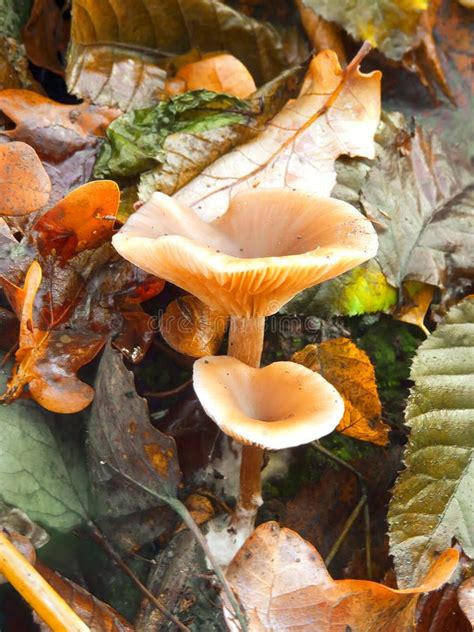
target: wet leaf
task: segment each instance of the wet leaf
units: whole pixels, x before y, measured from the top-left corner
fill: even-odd
[[[373,259],[334,279],[303,291],[285,306],[281,311],[288,314],[295,313],[325,317],[336,315],[353,316],[382,311],[387,311],[397,303],[397,290],[389,285],[377,262]]]
[[[271,79],[291,64],[301,62],[305,55],[300,37],[295,37],[303,55],[295,59],[293,51],[287,52],[284,46],[284,38],[271,24],[256,20],[221,2],[217,3],[209,0],[172,0],[165,5],[158,0],[152,0],[138,4],[132,0],[120,0],[111,5],[103,0],[77,0],[73,6],[71,38],[76,47],[69,61],[73,73],[80,60],[80,53],[85,45],[105,44],[110,45],[122,44],[131,48],[143,47],[147,49],[159,51],[163,57],[180,55],[194,48],[204,52],[220,51],[224,47],[243,62],[259,85]],[[101,77],[104,84],[109,80],[106,75]],[[128,19],[133,14],[133,20]]]
[[[349,436],[383,446],[387,445],[389,428],[381,419],[382,409],[378,394],[373,365],[365,352],[357,347],[349,338],[337,338],[323,342],[318,345],[308,345],[303,349],[292,356],[291,360],[303,365],[319,373],[337,389],[344,399],[345,407],[344,417],[335,430]]]
[[[472,626],[474,627],[474,577],[471,577],[462,583],[458,590],[458,599],[462,610]]]
[[[39,408],[34,402],[23,399],[8,406],[0,406],[0,429],[2,440],[0,447],[0,498],[5,502],[14,505],[28,514],[30,518],[45,528],[66,531],[86,521],[88,481],[82,453],[70,432],[67,438],[60,436],[53,423],[53,415]],[[7,372],[3,369],[1,378],[4,385]]]
[[[421,344],[412,365],[411,378],[415,383],[406,408],[406,423],[411,427],[410,440],[405,453],[406,468],[398,478],[389,508],[390,544],[399,583],[406,586],[419,580],[440,551],[455,537],[469,556],[474,556],[470,499],[474,473],[474,435],[473,431],[474,387],[473,347],[474,343],[474,299],[470,298],[450,310],[443,324]]]
[[[97,598],[87,590],[39,562],[37,562],[36,568],[43,577],[76,613],[92,632],[133,632],[132,626],[115,610],[110,606]],[[49,632],[50,628],[40,621],[36,620],[39,625],[39,629],[43,632]]]
[[[241,98],[246,98],[256,91],[256,86],[252,77],[244,65],[236,57],[226,54],[207,56],[201,60],[184,65],[177,71],[176,78],[184,82],[183,91],[207,90],[219,93],[224,93]]]
[[[180,353],[194,357],[203,357],[207,355],[215,355],[218,351],[228,325],[228,316],[210,308],[197,298],[191,295],[187,295],[177,299],[169,304],[160,321],[160,332],[167,343],[174,349]]]
[[[418,29],[421,18],[428,7],[428,0],[407,0],[403,2],[396,0],[383,0],[374,3],[369,0],[341,0],[334,2],[327,0],[303,0],[306,7],[310,8],[327,20],[338,24],[357,40],[367,40],[390,58],[399,60],[405,52],[418,43],[420,35]]]
[[[17,507],[11,506],[6,504],[0,500],[0,525],[10,532],[15,532],[25,537],[30,541],[34,548],[39,548],[45,545],[49,540],[49,536],[47,532],[29,518],[26,513]]]
[[[374,154],[373,137],[380,115],[380,73],[376,71],[367,76],[358,70],[358,57],[344,71],[340,68],[336,55],[331,51],[325,51],[316,56],[311,62],[301,95],[296,101],[290,101],[270,122],[265,130],[254,139],[238,147],[215,162],[176,194],[177,201],[194,208],[206,220],[214,219],[227,209],[229,198],[239,191],[260,186],[269,188],[288,187],[311,191],[323,195],[329,195],[336,180],[334,161],[341,154],[357,155],[371,158]]]
[[[0,146],[0,183],[1,215],[21,216],[38,210],[47,203],[51,189],[51,182],[41,162],[33,148],[22,142],[15,142]]]
[[[64,74],[64,66],[63,62],[69,39],[69,22],[65,14],[69,9],[68,2],[61,5],[54,0],[35,0],[28,21],[22,30],[22,38],[29,59],[36,65],[61,75]]]
[[[66,105],[54,102],[48,98],[28,90],[7,89],[0,92],[0,110],[17,126],[2,133],[11,140],[22,141],[33,147],[41,160],[51,180],[53,188],[49,203],[54,204],[73,188],[85,183],[90,177],[95,158],[107,125],[120,113],[106,108],[101,108],[85,103],[74,105]]]
[[[274,630],[300,630],[304,632],[334,632],[349,629],[353,632],[399,632],[413,630],[415,609],[420,594],[437,589],[449,579],[456,567],[460,555],[453,549],[446,550],[432,566],[421,584],[416,587],[402,591],[389,588],[381,584],[360,580],[333,580],[328,573],[320,556],[315,548],[290,529],[280,528],[276,522],[267,522],[256,529],[231,562],[225,575],[245,608],[251,629],[263,632]],[[225,612],[230,630],[237,630],[228,611]]]
[[[119,353],[107,347],[102,356],[95,385],[96,397],[90,413],[88,428],[88,456],[91,479],[97,504],[96,511],[100,522],[106,532],[123,546],[130,549],[156,538],[168,527],[171,521],[169,510],[165,508],[163,498],[175,496],[181,477],[174,440],[151,426],[146,400],[137,395],[132,374],[125,367]]]
[[[103,146],[94,169],[95,177],[116,177],[137,175],[163,161],[163,144],[166,137],[175,132],[183,132],[190,134],[208,131],[238,123],[245,124],[248,120],[246,113],[249,108],[249,104],[237,98],[204,90],[199,90],[174,97],[168,101],[163,101],[150,108],[134,110],[119,117],[109,125],[106,133],[107,141]]]
[[[251,115],[244,121],[250,125],[237,123],[205,131],[195,131],[190,133],[183,131],[171,134],[164,140],[162,150],[162,163],[151,171],[141,176],[139,190],[140,199],[146,202],[155,190],[171,195],[189,182],[210,164],[238,145],[257,135],[267,121],[279,111],[290,98],[297,96],[302,83],[307,64],[305,64],[291,68],[260,88],[251,98]]]
[[[406,281],[403,285],[403,289],[404,299],[402,304],[396,308],[393,315],[397,320],[416,325],[427,335],[430,333],[424,324],[424,319],[433,299],[435,287],[415,281]]]

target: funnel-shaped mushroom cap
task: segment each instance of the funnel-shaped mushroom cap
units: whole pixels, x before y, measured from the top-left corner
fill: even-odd
[[[370,222],[352,206],[342,201],[281,189],[263,189],[240,193],[232,199],[226,214],[211,223],[204,222],[191,209],[181,206],[168,196],[157,193],[133,214],[113,239],[113,245],[122,256],[145,270],[175,284],[191,293],[213,308],[230,315],[248,318],[273,314],[300,291],[338,275],[371,258],[376,254],[378,242],[376,234]]]
[[[268,449],[282,449],[307,443],[326,435],[334,430],[344,414],[344,403],[336,389],[317,373],[293,362],[277,362],[262,368],[253,368],[230,356],[208,356],[195,362],[193,379],[195,391],[205,411],[225,433],[243,444],[251,444]]]

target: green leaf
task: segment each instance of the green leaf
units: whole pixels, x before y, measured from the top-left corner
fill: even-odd
[[[103,178],[110,177],[114,178],[135,176],[163,161],[162,145],[167,136],[174,132],[199,133],[237,123],[244,123],[247,119],[245,112],[249,110],[249,104],[238,98],[203,90],[198,90],[179,95],[150,108],[133,110],[117,118],[108,126],[106,134],[107,139],[102,148],[94,169],[95,177]]]
[[[334,279],[303,291],[283,308],[282,313],[295,313],[325,317],[333,315],[353,316],[381,311],[386,311],[397,302],[397,290],[389,285],[379,266],[374,260],[370,261]]]
[[[335,22],[341,26],[357,40],[367,40],[390,58],[398,60],[402,58],[403,54],[419,42],[419,34],[417,30],[422,15],[428,7],[428,0],[406,0],[402,3],[398,0],[337,0],[303,0],[305,6],[312,9],[315,13],[330,21]]]
[[[62,432],[60,428],[55,427],[54,416],[30,400],[20,400],[12,404],[0,406],[0,499],[19,508],[46,529],[69,530],[85,521],[87,517],[87,498],[88,480],[81,451],[76,440],[62,438]],[[6,374],[3,370],[2,381],[6,382]],[[69,426],[67,435],[71,435]]]
[[[472,493],[474,482],[474,298],[469,298],[450,310],[444,322],[420,346],[412,366],[411,378],[415,383],[406,408],[406,423],[411,427],[410,440],[405,453],[406,470],[398,477],[389,509],[390,542],[399,584],[404,587],[417,583],[435,557],[451,544],[451,539],[455,537],[469,557],[474,555],[474,524],[472,513]]]

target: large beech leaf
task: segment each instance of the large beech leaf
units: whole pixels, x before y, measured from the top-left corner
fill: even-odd
[[[132,373],[126,369],[119,353],[108,346],[102,356],[95,385],[96,395],[90,414],[88,428],[88,457],[91,480],[95,493],[97,516],[102,527],[123,546],[130,549],[138,543],[150,542],[170,526],[170,511],[164,505],[164,498],[174,498],[181,477],[174,439],[165,435],[151,425],[146,400],[137,395]]]
[[[456,538],[470,557],[474,556],[474,539],[472,513],[472,491],[474,483],[474,298],[469,298],[450,310],[444,322],[419,348],[412,366],[411,378],[415,383],[406,410],[406,423],[411,427],[410,440],[405,453],[406,470],[402,472],[394,488],[389,510],[390,544],[399,583],[404,586],[417,582],[442,549],[450,544],[452,537]]]
[[[88,52],[88,46],[98,44],[112,46],[119,44],[130,48],[154,50],[165,57],[184,54],[193,48],[206,52],[218,51],[224,48],[242,61],[259,85],[271,79],[291,64],[302,60],[307,52],[299,37],[293,37],[297,45],[285,50],[285,34],[280,34],[271,24],[258,21],[219,1],[211,0],[147,0],[117,0],[113,3],[103,0],[76,0],[73,5],[71,38],[74,45],[69,58],[69,77],[77,77],[83,62],[83,54]],[[106,91],[109,75],[104,73],[103,66],[99,66],[98,70],[103,88],[97,92]],[[87,82],[76,80],[69,85],[78,95],[78,89]],[[126,72],[125,77],[128,84],[134,86],[133,76]],[[304,53],[302,57],[295,59],[294,50]],[[115,75],[120,66],[110,67]]]
[[[265,130],[254,139],[238,147],[209,166],[195,179],[179,191],[175,196],[178,201],[193,208],[206,219],[213,219],[225,212],[228,206],[229,198],[242,190],[261,186],[270,188],[287,187],[313,191],[321,195],[329,195],[336,180],[334,161],[342,154],[372,158],[374,154],[373,137],[379,120],[380,108],[380,73],[362,74],[357,67],[364,52],[354,59],[346,69],[342,70],[333,51],[325,51],[316,56],[311,63],[299,99],[288,103],[270,122]]]
[[[68,530],[85,521],[87,517],[87,496],[88,482],[82,454],[71,430],[65,438],[55,428],[53,415],[43,410],[32,401],[22,400],[8,406],[4,405],[0,406],[0,493],[1,500],[16,506],[46,529]],[[3,368],[0,378],[3,386],[6,378],[6,372]]]
[[[22,142],[14,142],[9,144],[0,146],[0,215],[7,215],[20,216],[30,213],[39,209],[47,203],[51,188],[51,182],[38,156],[32,147]]]
[[[375,582],[359,580],[333,580],[325,568],[324,563],[316,549],[292,530],[280,527],[276,522],[267,522],[257,528],[244,544],[230,564],[226,574],[227,579],[239,598],[247,614],[250,630],[257,632],[294,632],[343,632],[409,632],[414,629],[415,609],[421,593],[436,590],[449,580],[458,563],[459,555],[453,548],[444,551],[425,576],[421,584],[409,590],[396,590]],[[232,632],[238,629],[227,610],[226,619]]]
[[[421,19],[428,6],[428,0],[406,0],[402,2],[394,0],[338,0],[303,0],[305,6],[312,9],[317,14],[332,22],[336,22],[351,34],[356,40],[368,40],[372,45],[377,47],[389,57],[399,60],[407,50],[411,49],[419,42],[420,36],[419,28]]]
[[[118,111],[94,106],[88,103],[72,105],[61,104],[34,92],[27,90],[6,89],[0,92],[0,111],[15,123],[15,127],[2,132],[4,136],[14,141],[22,141],[30,145],[37,153],[51,180],[52,190],[49,202],[51,206],[72,189],[88,181],[90,177],[95,159],[107,126],[119,113]]]
[[[357,347],[349,338],[335,338],[316,345],[312,344],[308,345],[292,356],[291,360],[319,373],[336,388],[344,399],[345,409],[343,417],[335,430],[352,437],[384,446],[388,444],[388,433],[391,428],[382,422],[382,407],[378,394],[373,365],[365,352]]]

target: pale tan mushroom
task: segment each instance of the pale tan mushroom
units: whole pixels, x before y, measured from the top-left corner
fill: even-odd
[[[202,220],[190,209],[181,206],[168,196],[157,193],[133,214],[113,239],[113,244],[122,256],[141,268],[181,287],[219,311],[241,318],[263,317],[277,312],[281,307],[302,290],[337,276],[374,256],[379,242],[372,224],[352,206],[336,199],[319,197],[284,189],[261,189],[241,193],[233,198],[226,213],[210,224]]]
[[[263,368],[253,368],[235,358],[227,356],[208,356],[195,361],[193,380],[195,391],[205,411],[225,433],[245,445],[254,445],[262,448],[275,450],[292,447],[308,443],[328,434],[334,430],[344,414],[344,402],[336,389],[319,374],[293,362],[275,362]]]

